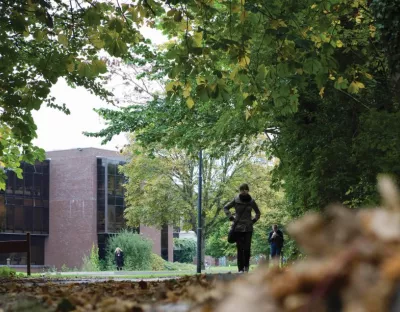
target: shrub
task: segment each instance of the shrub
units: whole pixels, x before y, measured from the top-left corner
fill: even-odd
[[[100,270],[100,262],[98,253],[99,253],[98,247],[93,244],[91,249],[90,256],[88,256],[84,255],[82,259],[83,263],[82,267],[82,271],[89,272],[101,271]]]
[[[0,267],[0,277],[5,278],[12,278],[16,277],[16,270],[8,267]]]
[[[67,264],[63,264],[61,268],[61,272],[67,272],[71,270],[65,265]]]
[[[164,270],[164,264],[165,260],[160,257],[159,255],[153,253],[151,256],[152,262],[152,271],[160,271]]]
[[[107,263],[106,259],[100,259],[99,261],[100,271],[107,271],[108,267],[107,268]]]
[[[174,261],[185,263],[193,263],[193,259],[196,255],[196,251],[197,245],[195,240],[191,239],[183,239],[175,238],[174,241]]]
[[[108,269],[115,269],[115,259],[114,252],[117,247],[121,248],[124,254],[124,270],[151,270],[152,264],[152,242],[148,239],[145,238],[140,235],[128,230],[124,230],[119,233],[111,236],[110,236],[107,242],[106,253],[106,260]]]
[[[152,254],[152,271],[164,271],[162,270],[169,271],[195,271],[196,267],[194,264],[183,263],[175,262],[170,262],[166,261],[156,254]]]

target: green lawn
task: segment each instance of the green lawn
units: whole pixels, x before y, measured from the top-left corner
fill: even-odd
[[[117,272],[111,272],[107,271],[102,274],[102,272],[96,272],[84,274],[80,272],[54,272],[34,273],[30,276],[33,278],[39,278],[41,277],[55,279],[133,279],[152,278],[175,277],[179,276],[192,275],[196,274],[196,270],[180,270],[175,271],[153,271]],[[237,272],[236,266],[212,267],[202,271],[202,273],[210,274],[227,273],[231,272],[233,273]],[[18,276],[26,276],[26,273],[18,273]],[[253,269],[256,266],[252,266]]]

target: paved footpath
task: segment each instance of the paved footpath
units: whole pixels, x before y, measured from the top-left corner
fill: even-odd
[[[88,272],[84,272],[78,271],[80,272],[55,272],[45,273],[45,275],[70,276],[83,276],[104,277],[108,277],[129,276],[133,276],[137,275],[140,276],[146,275],[147,276],[155,275],[159,276],[163,275],[167,276],[190,275],[197,274],[193,271],[110,271]]]
[[[184,274],[174,276],[170,270],[165,272],[167,276],[163,277],[157,272],[129,271],[119,271],[115,272],[107,271],[101,272],[70,272],[48,273],[42,277],[50,276],[55,276],[50,281],[62,284],[65,283],[97,283],[109,281],[110,279],[116,281],[128,281],[132,282],[147,281],[164,281],[182,278]],[[207,279],[211,281],[216,279],[222,281],[230,281],[240,276],[241,274],[228,272],[224,273],[209,273],[205,274]],[[148,277],[144,278],[138,277],[136,278],[131,276],[139,275],[137,276],[146,275],[154,275],[157,274],[157,277]],[[196,273],[188,271],[186,275],[195,275]],[[57,280],[57,276],[62,277]],[[72,279],[63,279],[70,277]],[[92,276],[93,278],[87,277]],[[82,276],[82,278],[78,277]],[[27,280],[28,284],[29,280]]]

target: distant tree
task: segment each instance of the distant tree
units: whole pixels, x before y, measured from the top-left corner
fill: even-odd
[[[121,168],[128,180],[125,186],[126,190],[125,194],[127,207],[125,213],[128,225],[135,226],[142,224],[160,227],[165,224],[180,225],[183,229],[197,231],[197,198],[198,176],[198,160],[184,151],[177,149],[168,150],[160,148],[156,145],[143,148],[132,137],[131,145],[126,149],[131,161]],[[203,195],[202,202],[203,234],[202,253],[204,257],[204,242],[221,223],[229,223],[223,212],[223,206],[237,195],[238,186],[247,181],[262,210],[269,195],[265,188],[269,183],[269,169],[265,156],[257,152],[253,144],[225,152],[221,151],[214,155],[205,151],[203,174]]]

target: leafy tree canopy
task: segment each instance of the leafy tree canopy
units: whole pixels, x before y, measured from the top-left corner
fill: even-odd
[[[195,230],[197,223],[197,199],[198,177],[198,163],[196,159],[183,150],[177,149],[166,149],[159,146],[154,146],[147,148],[141,147],[132,137],[130,146],[125,151],[130,158],[129,162],[121,168],[128,180],[125,186],[126,191],[125,195],[127,206],[125,213],[129,226],[136,226],[143,224],[161,227],[165,224],[180,226],[186,230]],[[203,169],[203,204],[204,232],[206,236],[217,222],[226,221],[225,215],[221,214],[223,206],[235,196],[238,186],[245,181],[258,190],[266,180],[268,169],[265,158],[247,146],[240,149],[236,149],[218,156],[213,156],[205,151]],[[258,192],[261,198],[266,195]],[[260,202],[260,206],[264,203]]]
[[[107,141],[115,134],[125,131],[132,132],[145,129],[140,135],[144,142],[156,141],[171,145],[179,144],[186,148],[198,150],[199,146],[229,146],[265,131],[276,134],[277,121],[298,111],[300,95],[311,92],[322,98],[330,90],[336,94],[345,94],[350,98],[362,100],[362,93],[367,88],[375,88],[378,82],[388,79],[386,50],[382,44],[380,29],[387,29],[376,22],[370,1],[323,0],[318,2],[312,1],[278,0],[264,2],[260,0],[208,1],[170,1],[165,12],[156,18],[157,26],[172,40],[156,49],[147,45],[135,46],[135,57],[129,60],[130,64],[151,66],[146,75],[152,79],[169,78],[165,82],[166,96],[155,96],[154,100],[146,105],[130,106],[119,111],[104,109],[98,112],[108,123],[107,128],[98,133],[89,133],[90,136],[102,137]],[[381,18],[386,21],[386,14]]]
[[[357,149],[351,151],[354,163],[360,165],[361,149],[366,153],[377,146],[369,138],[370,132],[357,131],[371,122],[373,112],[383,118],[395,119],[398,106],[392,94],[399,79],[399,41],[397,33],[399,1],[377,0],[306,0],[302,1],[290,0],[241,0],[167,1],[138,1],[120,5],[110,1],[72,1],[21,0],[17,1],[3,1],[0,7],[0,54],[2,59],[0,71],[2,137],[13,138],[0,151],[11,155],[1,156],[2,166],[15,166],[21,154],[29,160],[37,150],[30,143],[35,134],[35,126],[29,113],[34,109],[38,109],[43,102],[67,112],[65,107],[56,103],[49,95],[51,85],[63,76],[70,84],[83,86],[107,100],[110,94],[104,89],[98,79],[105,73],[107,66],[99,57],[97,52],[103,49],[111,55],[124,58],[129,64],[151,66],[143,75],[151,79],[166,80],[165,86],[166,95],[154,95],[154,100],[143,106],[133,105],[119,111],[105,110],[98,111],[110,123],[103,132],[88,135],[103,137],[107,140],[120,131],[136,132],[142,143],[156,142],[169,147],[186,147],[191,153],[203,146],[224,151],[234,144],[238,145],[252,136],[265,132],[274,136],[265,142],[282,158],[289,155],[293,146],[300,148],[291,155],[300,154],[300,160],[281,162],[282,175],[288,188],[292,177],[302,171],[296,182],[298,186],[306,179],[318,191],[320,179],[307,178],[311,171],[322,178],[329,170],[329,158],[321,148],[326,137],[324,131],[314,132],[313,143],[318,142],[309,163],[316,166],[307,169],[304,161],[312,143],[288,146],[287,142],[302,143],[283,135],[298,117],[324,111],[337,98],[343,104],[351,102],[354,132],[341,131],[337,124],[327,128],[337,130],[334,135],[347,134],[334,153],[344,152],[343,144],[357,144]],[[157,49],[142,39],[137,28],[145,23],[160,30],[171,40]],[[334,180],[334,198],[343,199],[343,192],[352,192],[348,186],[361,181],[363,176],[359,167],[356,181]],[[332,114],[341,118],[348,107],[333,106]],[[392,163],[385,162],[386,169],[379,167],[371,171],[370,177],[383,170],[393,172]],[[348,172],[349,158],[340,172]],[[337,122],[328,116],[319,120]],[[304,204],[304,194],[295,194]],[[311,110],[308,105],[310,101],[318,107]],[[348,126],[350,122],[346,116],[343,125]],[[398,143],[394,142],[389,149],[394,150]],[[368,144],[361,140],[363,136],[368,138]],[[386,128],[384,137],[391,138]],[[312,101],[306,98],[309,94],[313,96]],[[388,151],[382,146],[383,156]]]
[[[398,121],[400,112],[387,98],[387,91],[382,84],[380,88],[373,90],[377,93],[366,95],[364,102],[371,106],[366,107],[357,101],[350,99],[346,96],[333,96],[329,93],[323,101],[315,96],[309,95],[302,98],[299,112],[290,118],[282,119],[279,124],[280,131],[274,142],[274,149],[280,156],[281,163],[274,171],[275,183],[283,185],[287,195],[289,203],[288,207],[292,216],[297,217],[306,211],[320,209],[333,202],[341,202],[353,207],[376,205],[380,201],[376,188],[377,175],[383,173],[394,175],[398,180],[400,176],[400,168],[397,160],[400,156],[400,125]]]
[[[100,115],[109,123],[101,133],[88,134],[109,139],[120,131],[136,132],[142,143],[160,142],[165,146],[180,146],[195,152],[202,146],[212,146],[224,150],[262,132],[266,133],[265,141],[260,143],[281,160],[279,168],[275,172],[275,178],[286,187],[293,215],[299,215],[306,210],[320,208],[332,201],[341,201],[357,207],[360,201],[376,202],[375,181],[379,172],[400,173],[394,160],[398,155],[399,130],[396,121],[399,109],[395,87],[399,77],[397,52],[399,46],[397,37],[399,1],[348,1],[344,0],[304,1],[278,0],[265,2],[252,0],[248,1],[211,1],[171,2],[166,13],[160,20],[158,27],[172,39],[155,52],[150,47],[138,49],[137,54],[144,56],[131,61],[138,65],[145,60],[152,65],[149,77],[167,77],[165,97],[157,97],[146,105],[130,106],[119,111],[99,110]]]
[[[99,56],[99,51],[105,51],[110,55],[117,57],[126,57],[129,53],[129,48],[143,40],[137,29],[144,21],[145,16],[152,14],[142,5],[115,5],[115,1],[11,0],[5,0],[0,3],[0,134],[0,166],[15,170],[20,174],[18,169],[20,160],[30,162],[44,157],[44,151],[31,144],[32,139],[36,137],[36,127],[31,114],[32,110],[38,110],[43,103],[49,106],[70,113],[64,104],[56,102],[54,97],[50,96],[50,90],[60,77],[64,77],[71,87],[82,86],[103,99],[111,101],[109,97],[110,93],[104,89],[100,79],[107,70],[107,65]],[[0,188],[4,188],[4,175],[1,171],[0,180]]]

